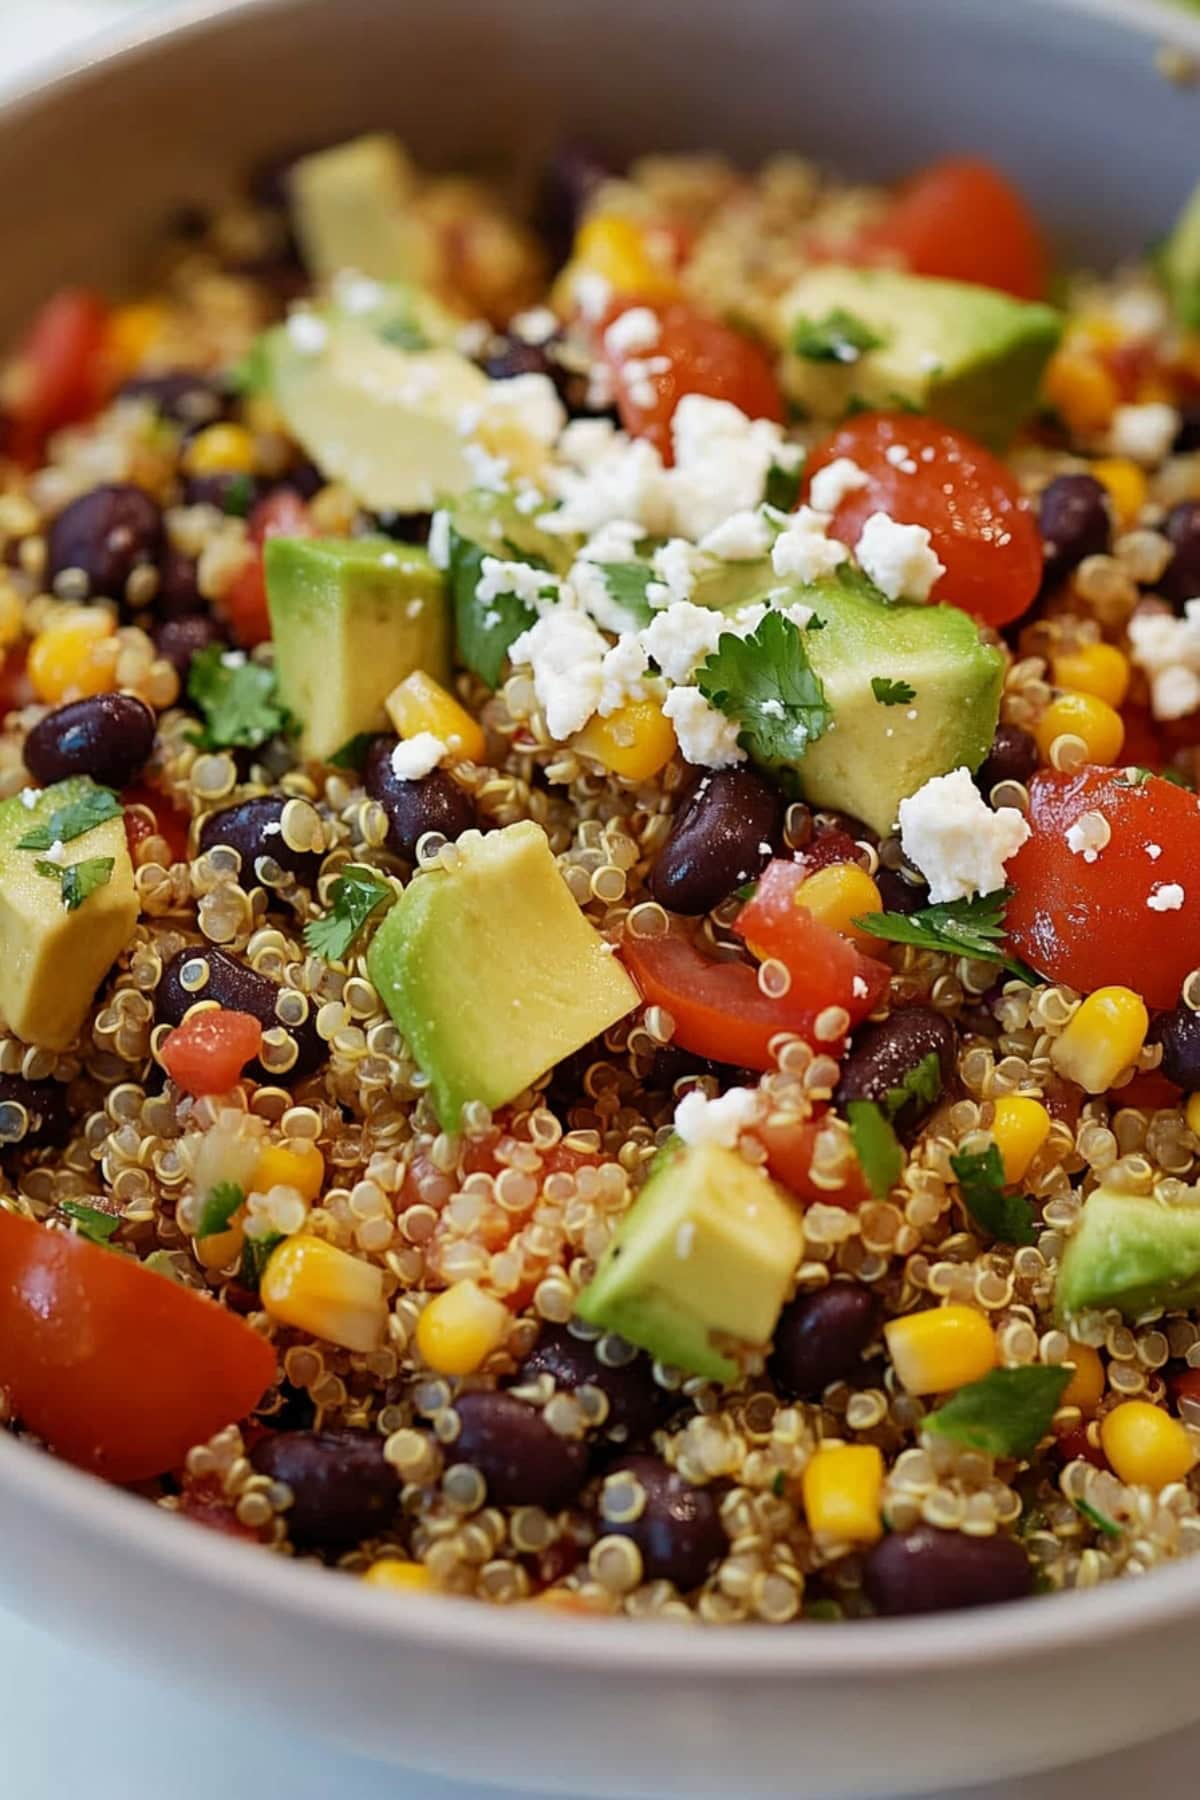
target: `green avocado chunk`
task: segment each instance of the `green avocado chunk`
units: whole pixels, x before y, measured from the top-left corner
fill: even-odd
[[[398,682],[418,668],[445,684],[450,670],[448,609],[443,578],[423,550],[382,537],[339,539],[292,539],[276,536],[264,544],[264,563],[280,700],[301,723],[301,755],[324,760],[357,734],[389,729],[383,702]]]
[[[727,1382],[736,1378],[739,1366],[714,1342],[714,1333],[761,1347],[770,1341],[804,1243],[801,1213],[763,1172],[732,1150],[713,1144],[683,1145],[677,1141],[657,1160],[644,1188],[619,1227],[578,1304],[578,1315],[592,1324],[618,1333],[662,1361],[696,1374]]]
[[[783,359],[782,378],[789,396],[815,418],[835,421],[857,405],[872,408],[917,407],[993,446],[1004,446],[1036,403],[1042,372],[1061,335],[1061,317],[1051,306],[1021,301],[993,289],[897,272],[828,265],[810,270],[783,296],[778,312],[780,340],[787,351],[805,326],[817,327],[841,314],[867,329],[862,335],[875,346],[822,360],[790,353]]]
[[[485,601],[478,598],[484,557],[528,563],[561,577],[566,575],[581,540],[576,536],[547,532],[535,516],[518,510],[513,495],[496,490],[473,489],[448,503],[449,581],[453,607],[457,660],[495,689],[511,643],[536,620],[534,610],[515,594],[500,594]]]
[[[1068,1239],[1060,1266],[1057,1285],[1058,1311],[1067,1318],[1086,1308],[1116,1308],[1131,1319],[1158,1307],[1187,1307],[1200,1300],[1200,1190],[1193,1190],[1197,1204],[1167,1205],[1154,1198],[1100,1187],[1086,1198],[1078,1230]]]
[[[1190,330],[1200,329],[1200,183],[1193,190],[1159,254],[1159,268],[1175,314],[1180,324]]]
[[[398,140],[381,132],[362,136],[298,159],[289,170],[288,189],[296,231],[307,271],[317,282],[328,280],[346,269],[382,280],[428,281],[436,271],[436,245],[430,228],[413,210],[410,204],[415,184],[412,169]]]
[[[77,775],[39,792],[31,807],[18,794],[0,804],[0,1016],[22,1041],[61,1051],[75,1039],[102,979],[133,935],[139,912],[122,811],[70,838],[60,837],[61,850],[18,848],[22,838],[64,828],[61,815],[105,794],[87,777]],[[64,867],[86,861],[112,858],[111,874],[72,911],[65,905],[63,883],[37,871],[37,863],[48,860]]]
[[[459,1128],[463,1104],[476,1099],[494,1109],[510,1101],[554,1065],[612,1026],[639,1004],[639,993],[617,957],[580,911],[562,877],[541,827],[523,820],[484,836],[470,832],[457,841],[458,865],[418,875],[404,891],[378,928],[367,959],[371,978],[429,1082],[439,1120],[448,1131]]]

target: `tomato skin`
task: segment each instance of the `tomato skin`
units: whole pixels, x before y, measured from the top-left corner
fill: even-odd
[[[221,607],[236,641],[243,647],[249,649],[269,640],[271,635],[262,550],[265,541],[274,536],[307,537],[314,535],[307,507],[302,499],[291,490],[281,489],[266,496],[250,512],[247,535],[254,551],[227,589],[221,601]]]
[[[262,1043],[262,1025],[254,1016],[240,1011],[210,1008],[194,1014],[168,1033],[161,1046],[160,1055],[168,1074],[176,1084],[195,1096],[226,1093],[234,1086],[246,1064],[258,1056]]]
[[[1086,993],[1106,985],[1128,986],[1156,1009],[1175,1005],[1183,980],[1195,963],[1200,920],[1200,804],[1192,793],[1154,776],[1135,787],[1111,769],[1087,768],[1074,775],[1040,770],[1029,783],[1031,836],[1006,867],[1013,893],[1005,919],[1013,950],[1052,980],[1064,982]],[[1065,833],[1087,811],[1099,811],[1110,825],[1111,841],[1091,865],[1070,850]],[[1158,915],[1146,905],[1153,887],[1180,884],[1185,896],[1182,908]],[[1160,845],[1161,855],[1151,859],[1146,844]]]
[[[847,1164],[843,1185],[836,1189],[820,1186],[811,1179],[811,1172],[815,1143],[822,1124],[821,1119],[811,1119],[797,1125],[774,1124],[768,1119],[755,1133],[767,1149],[767,1166],[771,1176],[805,1202],[840,1205],[848,1210],[855,1210],[870,1198],[870,1192],[856,1159]]]
[[[673,460],[671,422],[678,403],[686,394],[700,394],[732,403],[749,416],[782,423],[785,416],[781,391],[769,357],[758,344],[741,332],[698,313],[684,302],[649,303],[659,322],[659,337],[652,346],[617,355],[609,351],[602,336],[605,359],[611,372],[621,424],[633,436],[651,441],[669,466]],[[624,299],[605,317],[605,328],[629,309],[649,304],[638,299]],[[660,359],[669,362],[669,368],[649,375],[635,365]]]
[[[1000,171],[985,161],[972,158],[947,158],[918,171],[902,185],[880,225],[866,236],[865,245],[875,257],[882,251],[898,255],[912,272],[1000,289],[1023,299],[1040,299],[1046,292],[1049,261],[1045,237],[1024,198]]]
[[[143,782],[123,789],[120,797],[125,810],[126,835],[131,854],[148,836],[157,835],[164,837],[174,862],[187,859],[188,818],[175,808],[161,791]],[[146,807],[154,816],[153,824],[140,813],[130,810],[135,807]]]
[[[190,1447],[251,1410],[275,1376],[275,1357],[271,1346],[250,1327],[223,1308],[126,1257],[8,1212],[0,1212],[0,1385],[8,1392],[15,1414],[64,1458],[114,1482],[144,1480],[179,1466]]]
[[[881,510],[899,523],[922,525],[930,532],[931,546],[946,569],[931,591],[931,601],[956,605],[993,627],[1007,624],[1025,612],[1040,589],[1044,555],[1037,526],[1008,470],[983,447],[964,434],[934,420],[905,413],[865,412],[846,421],[814,451],[806,467],[808,478],[838,457],[851,458],[869,478],[866,486],[847,495],[834,514],[829,533],[853,549],[869,516]],[[913,473],[889,461],[887,452],[903,446],[917,466]]]
[[[23,459],[36,455],[44,438],[54,430],[89,417],[105,399],[108,308],[101,297],[88,289],[66,287],[51,296],[35,316],[17,359],[21,373],[16,396],[8,407],[15,455]]]
[[[792,977],[793,991],[804,996],[815,1014],[830,1006],[844,1007],[853,1026],[868,1015],[888,988],[891,970],[883,963],[862,953],[851,940],[816,919],[796,901],[797,891],[812,871],[809,864],[776,859],[767,865],[754,894],[734,920],[733,930],[758,951],[784,962]]]

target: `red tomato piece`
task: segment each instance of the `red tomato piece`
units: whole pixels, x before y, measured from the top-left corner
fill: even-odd
[[[1102,1449],[1090,1440],[1086,1423],[1082,1423],[1067,1431],[1058,1434],[1055,1447],[1062,1464],[1081,1458],[1100,1469],[1107,1470],[1108,1462]]]
[[[1200,931],[1200,805],[1193,794],[1156,776],[1132,784],[1117,770],[1089,768],[1073,775],[1041,770],[1029,782],[1031,836],[1006,868],[1014,893],[1005,915],[1012,948],[1049,978],[1088,992],[1106,985],[1124,985],[1141,994],[1151,1008],[1170,1008],[1177,1002],[1182,982],[1197,961],[1196,947]],[[1111,840],[1091,864],[1070,849],[1066,834],[1085,812],[1100,812],[1110,828]],[[1147,905],[1152,892],[1166,885],[1180,885],[1185,896],[1181,908],[1160,913]]]
[[[851,458],[867,476],[867,485],[848,494],[834,513],[831,534],[853,549],[869,516],[881,511],[900,523],[924,526],[945,572],[932,589],[931,600],[955,605],[996,627],[1018,618],[1030,606],[1042,582],[1043,554],[1039,532],[1013,477],[995,457],[964,434],[932,419],[903,413],[869,412],[850,418],[815,450],[806,467],[808,478],[838,457]]]
[[[247,533],[254,551],[225,592],[221,605],[236,641],[246,649],[270,640],[271,633],[262,552],[262,546],[267,539],[275,536],[308,537],[314,535],[307,507],[302,499],[290,489],[280,489],[261,500],[250,513]]]
[[[811,872],[810,865],[775,859],[767,865],[753,897],[737,916],[732,929],[759,954],[776,958],[788,968],[792,978],[792,994],[803,995],[815,1014],[830,1006],[842,1007],[849,1014],[852,1027],[868,1015],[888,988],[891,970],[883,963],[862,953],[851,940],[813,917],[796,899],[797,891]]]
[[[1181,1089],[1158,1070],[1136,1072],[1131,1080],[1114,1093],[1114,1105],[1122,1107],[1126,1106],[1153,1110],[1176,1107],[1181,1101]]]
[[[870,1198],[870,1192],[856,1159],[848,1161],[842,1187],[834,1189],[818,1184],[810,1177],[816,1139],[822,1125],[821,1119],[812,1119],[797,1125],[776,1125],[769,1120],[755,1131],[767,1150],[767,1167],[772,1176],[807,1203],[819,1202],[840,1205],[852,1211]]]
[[[167,1072],[177,1085],[195,1096],[226,1093],[237,1082],[245,1065],[258,1055],[262,1045],[262,1027],[260,1021],[247,1013],[210,1007],[189,1017],[167,1034],[162,1044],[160,1054]]]
[[[654,344],[614,354],[605,347],[604,353],[612,374],[621,423],[632,436],[651,440],[668,465],[674,460],[670,425],[678,403],[687,394],[699,394],[727,401],[751,417],[784,422],[783,397],[769,356],[754,340],[724,324],[696,312],[684,302],[650,305],[658,320],[659,332]],[[634,299],[621,301],[605,319],[606,327],[631,308],[647,304]]]
[[[0,1386],[8,1392],[15,1414],[64,1458],[118,1483],[143,1480],[180,1466],[188,1449],[251,1410],[275,1376],[275,1355],[267,1341],[221,1306],[125,1257],[74,1236],[49,1230],[11,1212],[0,1212]]]
[[[46,435],[62,426],[85,419],[98,408],[104,398],[107,379],[105,364],[108,312],[105,302],[90,290],[71,288],[56,292],[37,313],[19,353],[16,391],[7,409],[13,429],[13,449],[20,458],[34,455]]]
[[[188,818],[173,806],[161,791],[143,782],[124,789],[120,795],[125,809],[125,824],[127,840],[132,854],[140,843],[152,835],[164,837],[173,861],[187,860]]]
[[[1039,299],[1046,291],[1049,258],[1045,239],[1025,199],[997,169],[983,160],[950,157],[921,170],[902,185],[881,224],[866,237],[872,251],[891,251],[914,273],[968,282],[1003,290],[1023,299]]]

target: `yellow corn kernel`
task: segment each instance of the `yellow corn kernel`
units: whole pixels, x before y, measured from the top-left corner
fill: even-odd
[[[1095,349],[1114,349],[1122,343],[1126,334],[1119,322],[1110,315],[1100,312],[1089,312],[1081,314],[1072,320],[1068,328],[1067,338],[1072,348],[1091,347]]]
[[[1112,1468],[1120,1480],[1130,1484],[1146,1486],[1156,1491],[1187,1476],[1197,1460],[1197,1454],[1186,1428],[1162,1409],[1146,1401],[1130,1400],[1120,1404],[1104,1417],[1100,1426],[1101,1445]]]
[[[507,1337],[513,1318],[503,1303],[482,1291],[472,1279],[462,1279],[431,1299],[418,1318],[416,1339],[419,1352],[429,1367],[442,1374],[459,1376],[473,1373]]]
[[[427,1566],[421,1563],[398,1557],[383,1557],[371,1564],[364,1572],[362,1579],[369,1585],[390,1591],[423,1592],[435,1591],[436,1584]]]
[[[117,371],[122,376],[128,375],[140,367],[163,332],[170,318],[169,308],[162,301],[148,300],[124,305],[114,309],[109,319],[107,331],[107,347]]]
[[[1185,1109],[1185,1117],[1187,1125],[1192,1132],[1200,1136],[1200,1092],[1189,1095]]]
[[[880,1508],[884,1471],[882,1452],[873,1445],[821,1445],[805,1467],[802,1478],[803,1501],[810,1530],[840,1541],[867,1544],[877,1542],[883,1531]]]
[[[253,1192],[265,1193],[278,1184],[297,1189],[306,1201],[313,1203],[321,1193],[325,1168],[323,1155],[315,1144],[298,1142],[290,1145],[268,1144],[260,1152],[252,1181]]]
[[[79,609],[58,623],[49,626],[32,641],[26,670],[38,699],[49,705],[112,691],[116,685],[115,621],[105,608]]]
[[[834,863],[821,868],[801,882],[795,891],[794,904],[807,909],[818,921],[869,946],[873,946],[877,940],[853,924],[853,919],[859,915],[883,910],[881,895],[873,878],[858,863]]]
[[[416,670],[400,682],[386,698],[385,708],[399,735],[408,739],[426,731],[445,743],[453,758],[482,762],[486,753],[486,743],[482,729],[477,722],[446,689],[424,671]]]
[[[642,781],[650,779],[662,769],[675,753],[676,745],[674,730],[657,700],[649,698],[628,702],[606,717],[595,716],[573,742],[575,750],[594,759],[611,772],[629,780]]]
[[[631,219],[612,213],[596,213],[582,224],[573,243],[571,259],[556,282],[551,299],[561,312],[574,310],[577,284],[581,275],[597,275],[618,295],[635,295],[649,299],[674,297],[679,291],[674,273],[652,254],[645,228]]]
[[[1149,1024],[1147,1009],[1140,996],[1125,987],[1113,986],[1097,989],[1083,1001],[1051,1048],[1051,1060],[1056,1071],[1091,1094],[1105,1093],[1118,1075],[1134,1063],[1144,1043]]]
[[[895,1319],[884,1327],[885,1342],[898,1378],[907,1392],[920,1395],[950,1391],[982,1377],[997,1365],[997,1351],[994,1331],[984,1314],[966,1305],[952,1304]]]
[[[995,1102],[991,1135],[1000,1152],[1006,1184],[1012,1185],[1020,1181],[1049,1134],[1052,1123],[1047,1109],[1035,1099],[1015,1095],[1002,1097]]]
[[[1106,1380],[1105,1365],[1096,1350],[1090,1346],[1071,1340],[1065,1363],[1074,1365],[1074,1372],[1061,1398],[1060,1405],[1077,1407],[1087,1416],[1094,1414],[1105,1392]]]
[[[1117,527],[1123,531],[1130,530],[1137,522],[1147,495],[1147,477],[1137,464],[1126,458],[1110,458],[1099,460],[1091,464],[1089,472],[1107,491]]]
[[[225,473],[252,473],[257,462],[254,438],[243,426],[233,423],[216,423],[205,428],[192,439],[184,454],[183,464],[187,473],[195,477]]]
[[[1063,348],[1056,353],[1048,366],[1044,386],[1044,398],[1060,414],[1072,433],[1087,436],[1101,431],[1107,426],[1120,399],[1117,383],[1101,361],[1086,351],[1076,348]]]
[[[1121,706],[1127,694],[1131,673],[1129,659],[1113,645],[1099,642],[1057,655],[1052,660],[1053,683],[1059,688],[1093,696],[1115,709]]]
[[[267,1312],[276,1320],[348,1349],[364,1353],[378,1348],[384,1337],[388,1311],[383,1295],[382,1270],[308,1233],[287,1238],[271,1253],[260,1284],[260,1297]]]
[[[1065,734],[1080,739],[1086,747],[1086,761],[1108,767],[1119,757],[1124,741],[1124,723],[1114,707],[1090,693],[1063,693],[1051,702],[1035,726],[1035,736],[1041,755],[1049,763],[1054,741]]]

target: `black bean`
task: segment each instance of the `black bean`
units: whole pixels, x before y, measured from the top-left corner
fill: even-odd
[[[819,1290],[798,1296],[784,1310],[777,1325],[768,1367],[777,1388],[790,1399],[815,1398],[831,1383],[850,1378],[858,1368],[865,1349],[879,1329],[881,1314],[877,1298],[867,1289],[852,1281],[838,1280]]]
[[[909,914],[929,904],[928,886],[922,881],[910,878],[900,871],[879,866],[874,877],[882,901],[884,910]]]
[[[222,1009],[244,1011],[259,1020],[265,1030],[281,1026],[275,1007],[280,993],[279,985],[229,953],[213,946],[184,947],[165,965],[156,992],[156,1021],[174,1026],[180,1024],[190,1007],[202,1001],[215,1001]],[[328,1057],[328,1046],[317,1031],[312,1007],[301,1026],[285,1028],[297,1046],[297,1060],[285,1074],[285,1080],[299,1079],[311,1073]],[[190,961],[206,964],[209,977],[200,987],[185,987],[181,979],[181,971]],[[280,1076],[267,1073],[257,1061],[246,1070],[252,1079],[278,1083]]]
[[[198,582],[198,559],[187,555],[168,544],[163,553],[159,568],[159,584],[154,600],[154,611],[159,619],[173,619],[204,613],[208,604],[200,592]]]
[[[220,625],[210,614],[198,614],[166,620],[156,628],[154,635],[157,652],[174,666],[185,686],[193,657],[201,651],[226,640]]]
[[[191,430],[197,430],[220,419],[226,411],[226,396],[212,379],[199,372],[179,369],[156,374],[135,376],[120,388],[121,397],[145,400],[152,405],[160,417]]]
[[[127,581],[135,568],[159,561],[163,535],[161,508],[144,490],[132,484],[118,483],[100,485],[68,504],[51,525],[48,541],[48,573],[51,581],[68,569],[84,571],[90,593],[118,600],[123,599]]]
[[[1200,450],[1200,404],[1193,402],[1180,407],[1180,426],[1172,446],[1174,454],[1187,454]]]
[[[785,802],[778,788],[764,777],[743,767],[705,774],[680,807],[666,841],[650,871],[647,885],[652,898],[669,911],[690,916],[703,915],[745,882],[755,879],[766,865],[782,828]]]
[[[9,1141],[2,1147],[26,1149],[64,1143],[71,1134],[72,1121],[65,1084],[51,1080],[31,1082],[17,1075],[0,1074],[0,1106],[19,1105],[25,1109],[27,1120],[24,1135],[17,1141]]]
[[[417,843],[425,833],[436,830],[452,842],[477,823],[473,801],[444,770],[434,770],[417,779],[404,779],[395,773],[391,756],[399,740],[394,735],[375,739],[368,751],[364,774],[365,791],[382,807],[388,821],[387,843],[395,853],[409,861],[415,860]]]
[[[291,466],[274,485],[273,491],[285,490],[294,493],[304,500],[310,500],[327,484],[325,477],[315,463],[309,460],[301,460]]]
[[[540,228],[555,256],[563,260],[568,253],[584,208],[598,187],[619,173],[619,167],[612,158],[592,145],[576,142],[563,144],[550,158],[543,177],[538,216]]]
[[[384,1457],[383,1439],[376,1433],[350,1427],[315,1431],[278,1432],[260,1440],[249,1453],[255,1471],[290,1487],[294,1499],[284,1516],[292,1543],[304,1549],[344,1550],[388,1528],[396,1513],[400,1491],[399,1475]]]
[[[248,888],[258,880],[256,865],[260,858],[268,857],[310,888],[315,882],[324,856],[310,850],[296,850],[285,841],[281,825],[282,815],[291,801],[289,796],[268,794],[242,801],[208,815],[200,828],[199,849],[206,852],[218,844],[228,846],[237,851],[241,859],[241,885]]]
[[[604,1436],[615,1442],[636,1443],[647,1439],[674,1405],[672,1397],[654,1381],[650,1359],[641,1353],[617,1367],[599,1360],[594,1344],[574,1336],[565,1326],[544,1325],[537,1344],[519,1367],[515,1380],[524,1385],[542,1374],[550,1374],[558,1390],[570,1393],[587,1384],[603,1391],[610,1408],[602,1429]]]
[[[183,499],[186,505],[209,505],[224,513],[244,518],[263,496],[265,489],[262,481],[243,472],[231,471],[220,471],[209,474],[188,476],[184,482]]]
[[[1043,541],[1046,580],[1051,583],[1061,581],[1087,556],[1106,552],[1110,544],[1111,521],[1105,488],[1093,477],[1082,472],[1055,477],[1042,492],[1039,503],[1039,527]]]
[[[558,367],[548,354],[545,344],[532,343],[516,336],[506,336],[497,339],[490,345],[482,360],[483,371],[493,380],[506,380],[529,374],[541,374],[554,381],[558,378]]]
[[[856,1032],[833,1099],[842,1110],[851,1100],[867,1100],[883,1104],[891,1091],[901,1087],[904,1078],[932,1053],[938,1058],[941,1090],[949,1088],[956,1080],[957,1040],[953,1025],[932,1007],[913,1005],[898,1008],[885,1019]],[[936,1102],[913,1096],[895,1113],[896,1128],[902,1133],[914,1130]]]
[[[1029,1596],[1034,1585],[1027,1553],[1015,1539],[1001,1533],[986,1537],[971,1537],[959,1532],[921,1525],[907,1531],[886,1536],[875,1545],[866,1558],[863,1575],[865,1593],[877,1612],[891,1617],[995,1604]]]
[[[46,786],[77,774],[87,774],[101,784],[119,788],[128,784],[143,767],[154,747],[155,712],[135,694],[107,693],[68,703],[50,712],[30,730],[24,744],[24,762],[37,783]]]
[[[1029,781],[1038,763],[1037,745],[1032,736],[1021,727],[1011,724],[999,724],[990,749],[974,778],[975,785],[986,798],[997,784],[1003,781],[1012,781],[1024,785]]]
[[[1157,592],[1179,608],[1189,599],[1200,596],[1200,501],[1183,501],[1171,509],[1167,516],[1163,529],[1173,548],[1172,560],[1157,584]]]
[[[683,1593],[699,1585],[729,1546],[712,1488],[694,1486],[655,1455],[626,1456],[608,1472],[599,1500],[603,1534],[629,1537],[640,1549],[645,1579],[670,1581]],[[608,1483],[621,1474],[632,1475],[644,1494],[644,1503],[636,1519],[622,1521],[608,1516],[605,1509]]]
[[[375,514],[375,526],[377,530],[395,541],[422,546],[427,544],[432,515],[424,512],[406,513],[390,510],[386,510]]]
[[[553,1430],[536,1407],[501,1391],[476,1391],[459,1395],[453,1406],[460,1422],[460,1433],[446,1449],[447,1462],[469,1464],[478,1470],[487,1485],[487,1501],[494,1505],[540,1505],[554,1511],[572,1501],[588,1472],[588,1448],[581,1439],[565,1437]]]
[[[1165,1077],[1190,1093],[1200,1088],[1200,1016],[1181,1001],[1171,1010],[1160,1014],[1152,1021],[1146,1040],[1148,1044],[1161,1044],[1164,1049],[1160,1069]]]

